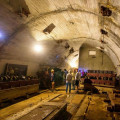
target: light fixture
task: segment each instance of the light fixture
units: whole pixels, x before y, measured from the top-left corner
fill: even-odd
[[[35,52],[39,52],[43,51],[43,47],[41,45],[37,44],[34,46],[34,50]]]
[[[70,60],[69,65],[73,68],[74,68],[78,67],[77,62],[77,58],[72,58],[74,59]]]
[[[43,33],[48,34],[49,32],[49,35],[56,26],[52,23],[50,25],[46,27],[43,31]]]
[[[2,33],[0,31],[0,38],[2,38]]]
[[[77,66],[77,65],[75,61],[72,61],[71,60],[70,65],[72,68],[76,68]]]
[[[5,37],[4,33],[0,31],[0,41],[2,41],[6,38]]]
[[[69,51],[70,54],[74,52],[73,46]]]
[[[79,55],[77,54],[75,55],[73,56],[75,57]]]
[[[108,35],[108,32],[103,29],[100,29],[101,34]]]
[[[96,56],[96,51],[94,50],[89,50],[89,55],[94,56]]]
[[[112,11],[107,7],[101,6],[101,14],[104,16],[108,16],[108,17],[112,15]]]

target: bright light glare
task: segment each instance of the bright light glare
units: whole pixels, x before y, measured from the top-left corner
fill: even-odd
[[[3,41],[4,40],[4,36],[2,32],[0,32],[0,41]]]
[[[36,52],[40,52],[43,51],[43,47],[40,45],[36,45],[35,44],[34,49]]]
[[[0,33],[0,38],[2,38],[2,33]]]
[[[71,67],[74,68],[72,67],[77,67],[77,65],[75,61],[71,61],[70,64]]]
[[[37,41],[41,41],[46,40],[50,37],[47,35],[47,36],[42,32],[40,32],[36,30],[34,31],[32,31],[32,33],[34,37]]]

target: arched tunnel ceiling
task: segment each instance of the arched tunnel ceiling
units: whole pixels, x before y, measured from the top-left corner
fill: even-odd
[[[53,63],[64,61],[66,57],[73,58],[77,54],[80,47],[84,42],[91,44],[95,47],[99,47],[101,46],[105,48],[105,53],[108,54],[116,66],[120,64],[120,53],[119,55],[120,47],[120,20],[119,22],[120,16],[120,1],[116,0],[104,0],[106,1],[100,0],[18,0],[20,1],[12,0],[0,0],[0,32],[4,35],[0,40],[0,50],[1,58],[14,59],[32,60],[38,62],[45,61],[49,60],[49,62]],[[39,54],[35,54],[31,48],[36,42],[41,44],[45,47],[44,53]],[[112,15],[109,17],[103,17],[100,11],[100,6],[106,6],[112,11]],[[55,27],[50,34],[42,33],[44,29],[52,23],[56,26]],[[100,32],[100,29],[105,29],[108,33],[108,35],[104,37],[104,41],[108,44],[102,44],[100,41],[103,37]],[[69,56],[69,50],[64,47],[67,41],[71,48],[72,46],[75,52]],[[57,61],[56,59],[57,56]]]

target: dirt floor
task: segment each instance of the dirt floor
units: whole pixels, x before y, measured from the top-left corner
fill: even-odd
[[[3,120],[14,120],[19,118],[20,119],[24,120],[26,119],[20,117],[25,115],[23,114],[25,113],[27,114],[31,112],[29,111],[36,110],[38,114],[39,113],[37,108],[42,104],[46,102],[48,102],[52,103],[52,102],[57,105],[60,103],[66,104],[67,102],[67,109],[68,110],[64,111],[64,115],[57,117],[61,120],[120,120],[119,113],[109,112],[107,109],[107,107],[109,103],[103,101],[107,98],[107,92],[114,90],[111,88],[100,87],[96,86],[96,87],[99,91],[99,94],[92,94],[88,92],[85,93],[83,90],[81,90],[83,87],[83,85],[80,85],[79,92],[75,91],[77,90],[72,90],[71,94],[65,92],[65,86],[59,87],[53,92],[52,92],[49,90],[42,93],[29,99],[23,101],[10,106],[0,110],[0,119]],[[43,108],[46,109],[48,108],[48,112],[53,111],[57,108],[54,105],[52,109],[49,105],[48,107]],[[40,115],[39,119],[42,120],[42,115]],[[36,112],[32,112],[31,115],[34,113]],[[51,114],[50,112],[49,115]],[[40,107],[39,109],[41,109]],[[44,112],[43,110],[42,112]],[[42,114],[41,112],[40,114]],[[45,114],[44,115],[45,117]]]

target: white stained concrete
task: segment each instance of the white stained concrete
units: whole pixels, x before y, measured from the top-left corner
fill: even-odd
[[[69,50],[72,46],[76,52],[78,51],[82,41],[88,40],[89,45],[91,43],[96,45],[93,45],[97,47],[96,41],[107,49],[107,52],[116,67],[120,64],[120,25],[120,20],[119,22],[120,14],[119,10],[120,2],[117,0],[110,0],[109,2],[100,0],[19,0],[19,4],[17,0],[0,0],[0,31],[5,35],[3,40],[0,39],[0,57],[5,58],[8,56],[16,58],[20,56],[23,58],[30,59],[34,56],[41,65],[45,60],[47,64],[55,63],[53,64],[57,66],[65,62],[65,56],[69,56]],[[31,53],[30,49],[33,45],[32,42],[39,43],[41,44],[41,41],[44,42],[46,52],[44,57],[40,55],[37,57],[32,53]],[[100,11],[100,6],[105,6],[109,7],[112,11],[112,15],[108,17],[103,17]],[[52,23],[56,26],[55,27],[50,34],[43,34],[43,30]],[[108,36],[104,36],[104,41],[108,44],[102,45],[100,41],[103,37],[100,32],[100,29],[104,29],[108,32]],[[70,47],[69,49],[65,50],[65,45],[66,41],[69,43]],[[25,15],[24,11],[20,10],[23,8],[30,14]],[[55,60],[57,55],[60,55],[59,60]],[[70,57],[74,57],[75,54],[71,54]],[[60,40],[63,41],[59,43],[55,43]],[[78,41],[75,44],[74,40]],[[23,55],[23,51],[25,54]],[[103,21],[104,18],[104,23]]]
[[[79,63],[80,61],[79,66],[80,68],[84,68],[88,70],[105,70],[116,71],[115,67],[110,58],[106,54],[102,52],[98,49],[92,47],[88,45],[83,45],[80,49],[80,56]],[[94,59],[93,57],[89,55],[89,50],[94,50],[96,51],[96,55]]]

